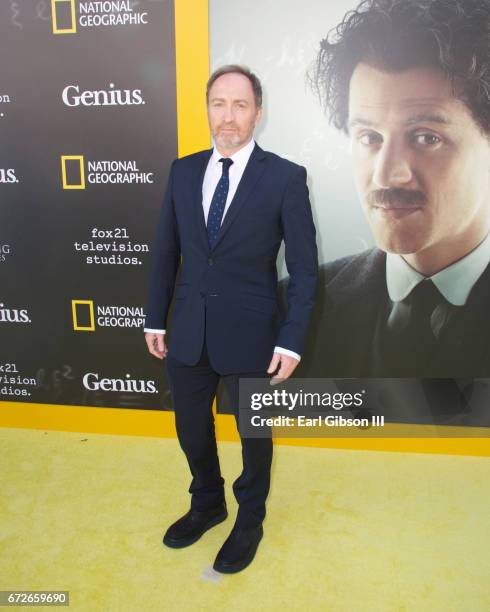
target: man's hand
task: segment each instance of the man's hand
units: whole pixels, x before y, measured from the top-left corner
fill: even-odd
[[[278,352],[274,352],[271,362],[267,371],[270,374],[276,371],[279,365],[279,369],[275,375],[271,378],[270,383],[272,384],[276,384],[289,377],[297,366],[300,361],[292,357]]]
[[[168,350],[165,343],[164,334],[149,332],[145,332],[145,338],[149,352],[157,358],[162,359],[166,357]]]

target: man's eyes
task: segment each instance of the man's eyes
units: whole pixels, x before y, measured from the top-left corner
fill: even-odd
[[[442,142],[442,139],[438,136],[432,133],[428,132],[418,133],[412,134],[412,140],[416,145],[420,145],[426,147],[432,147],[436,146]]]
[[[408,135],[409,142],[414,145],[429,148],[438,146],[442,141],[441,137],[431,132],[416,132]],[[363,132],[357,136],[357,140],[364,146],[375,146],[383,143],[383,136],[376,132]]]
[[[365,132],[358,135],[358,139],[360,143],[366,146],[370,146],[382,143],[383,139],[381,135],[375,132]]]
[[[218,108],[223,107],[225,103],[222,101],[212,101],[210,105],[214,108]],[[249,106],[246,102],[238,102],[233,104],[236,108],[245,109]]]

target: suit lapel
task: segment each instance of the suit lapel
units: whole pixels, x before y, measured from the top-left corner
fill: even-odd
[[[226,213],[217,238],[214,248],[220,243],[223,237],[229,230],[244,204],[251,194],[257,182],[265,169],[265,153],[256,143],[243,174],[234,197]]]
[[[205,171],[213,150],[211,149],[205,151],[198,157],[198,161],[195,173],[191,180],[193,180],[192,191],[195,195],[194,206],[194,213],[200,238],[207,251],[209,249],[208,240],[203,208],[202,188],[204,179]]]

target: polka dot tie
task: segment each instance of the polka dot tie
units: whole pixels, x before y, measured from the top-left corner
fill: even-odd
[[[217,185],[211,201],[207,222],[207,230],[209,247],[212,249],[216,243],[225,207],[229,189],[229,169],[233,162],[230,158],[222,158],[219,160],[222,164],[222,175]]]

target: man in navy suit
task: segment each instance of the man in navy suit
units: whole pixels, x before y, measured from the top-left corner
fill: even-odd
[[[314,300],[317,278],[317,248],[304,168],[261,149],[253,140],[253,132],[262,115],[262,90],[258,78],[245,67],[232,65],[216,70],[208,81],[206,94],[208,119],[215,148],[176,160],[172,165],[158,229],[145,325],[146,341],[151,354],[161,359],[165,357],[175,412],[177,434],[192,474],[190,511],[169,528],[163,539],[167,546],[178,548],[193,544],[205,531],[227,518],[223,484],[217,453],[212,406],[219,380],[223,379],[238,415],[238,382],[240,377],[262,377],[272,373],[272,382],[289,377],[299,362]],[[266,498],[269,490],[272,453],[272,438],[242,438],[243,471],[232,487],[240,508],[233,529],[216,557],[214,568],[224,574],[243,570],[252,560],[263,534]],[[289,275],[287,314],[283,318],[278,310],[276,258],[283,239]],[[168,347],[164,337],[171,298],[175,300]]]

